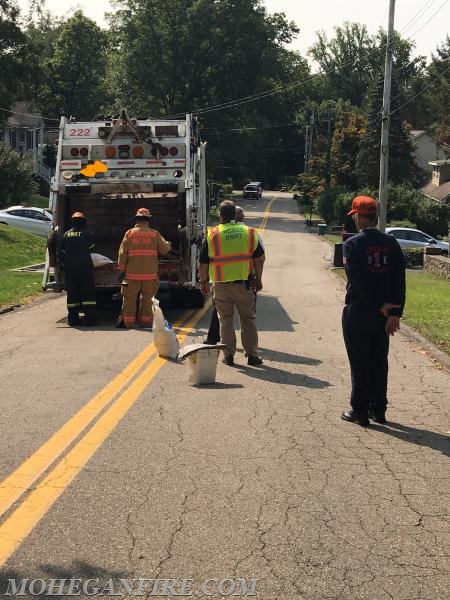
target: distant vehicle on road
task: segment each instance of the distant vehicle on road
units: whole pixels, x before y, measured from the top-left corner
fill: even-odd
[[[0,210],[0,224],[4,224],[16,228],[44,237],[47,237],[47,232],[51,229],[52,221],[52,214],[48,210],[36,207],[13,206],[2,210]]]
[[[257,183],[249,183],[244,187],[243,194],[243,198],[246,199],[250,198],[258,199],[261,197],[262,193],[262,188],[259,188]]]
[[[396,227],[387,227],[385,230],[386,233],[396,238],[402,248],[432,247],[439,248],[443,251],[443,253],[448,255],[449,249],[449,243],[444,241],[438,240],[427,234],[419,230],[410,228]]]
[[[258,188],[259,196],[260,198],[262,195],[262,183],[260,182],[250,182],[249,185],[254,185]]]

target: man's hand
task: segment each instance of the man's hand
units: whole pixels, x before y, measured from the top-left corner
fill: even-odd
[[[201,290],[204,295],[206,295],[210,293],[210,286],[209,282],[201,282]]]
[[[252,287],[255,292],[261,291],[263,288],[262,280],[260,279],[255,278],[252,282]]]
[[[401,305],[394,304],[390,303],[384,303],[380,310],[385,317],[386,318],[390,317],[389,316],[389,310],[392,308],[400,308]]]
[[[118,275],[119,283],[122,283],[125,278],[126,274],[125,272],[119,272],[119,277]]]
[[[391,315],[387,317],[387,319],[385,329],[386,333],[390,336],[395,334],[400,328],[400,317]]]

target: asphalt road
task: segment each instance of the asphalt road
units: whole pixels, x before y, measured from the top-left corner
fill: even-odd
[[[401,334],[394,337],[391,349],[388,426],[361,427],[340,420],[340,412],[348,406],[349,374],[340,328],[344,282],[328,268],[329,245],[319,236],[307,232],[288,194],[265,194],[261,200],[242,202],[250,225],[263,224],[267,258],[257,309],[263,367],[248,367],[241,352],[234,367],[218,364],[216,383],[205,387],[188,384],[186,365],[156,357],[150,332],[116,330],[112,312],[105,312],[97,329],[67,327],[64,296],[52,297],[0,317],[1,476],[0,491],[0,595],[12,590],[10,580],[29,579],[24,596],[48,592],[51,580],[78,578],[79,598],[98,595],[93,587],[81,588],[88,580],[108,581],[175,578],[177,584],[128,588],[122,584],[120,594],[168,598],[176,593],[204,597],[242,596],[245,588],[262,600],[445,600],[449,599],[450,517],[450,425],[448,417],[450,375],[417,344]],[[204,339],[210,311],[166,311],[167,318],[181,324],[178,330],[184,344]],[[42,579],[30,589],[29,582]]]

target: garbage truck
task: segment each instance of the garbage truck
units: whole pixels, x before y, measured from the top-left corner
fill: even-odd
[[[207,197],[205,167],[205,143],[201,140],[197,119],[189,113],[182,119],[131,118],[124,108],[116,117],[99,117],[92,121],[76,121],[63,116],[60,121],[55,174],[51,181],[49,207],[53,214],[53,224],[48,236],[44,274],[42,285],[44,290],[61,291],[65,289],[64,267],[60,251],[62,236],[71,226],[70,221],[72,213],[79,211],[84,213],[95,240],[95,254],[101,257],[100,264],[94,263],[97,302],[101,305],[109,302],[120,289],[119,274],[117,266],[118,250],[125,231],[134,225],[133,217],[139,208],[147,207],[152,215],[150,226],[158,230],[165,239],[170,241],[175,252],[166,257],[159,257],[158,277],[160,281],[160,292],[169,294],[174,305],[202,307],[206,298],[201,294],[197,265],[207,222]]]

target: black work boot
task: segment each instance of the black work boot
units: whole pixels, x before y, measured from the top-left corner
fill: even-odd
[[[81,325],[83,323],[82,322],[79,315],[78,308],[71,307],[69,308],[68,309],[68,325],[72,327]]]
[[[94,307],[90,306],[85,306],[84,309],[85,318],[84,321],[85,326],[89,327],[98,325],[98,322],[96,318],[96,315]]]
[[[357,413],[353,409],[345,411],[340,415],[343,420],[358,424],[363,427],[366,427],[370,425],[369,419],[367,415],[364,415]]]

